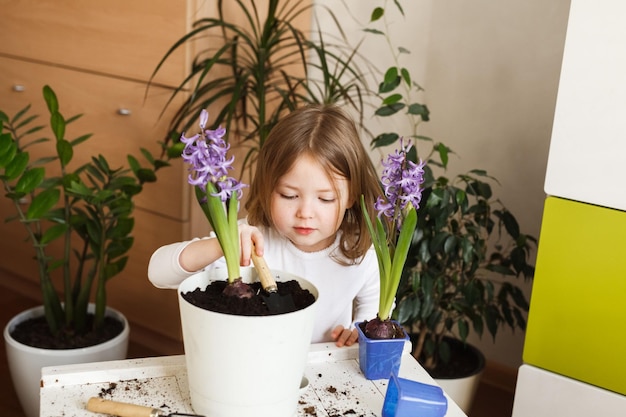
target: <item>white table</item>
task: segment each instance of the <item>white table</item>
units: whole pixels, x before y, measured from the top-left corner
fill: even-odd
[[[90,396],[158,408],[168,413],[193,413],[190,403],[184,355],[171,356],[48,367],[42,368],[42,382],[40,394],[41,417],[101,416],[84,409]],[[302,393],[298,406],[297,417],[350,415],[368,417],[381,415],[388,380],[369,381],[361,374],[358,362],[358,346],[338,348],[331,343],[311,344],[305,375],[310,382],[308,388]],[[434,381],[405,348],[399,373],[399,377],[436,385]],[[445,417],[467,417],[448,396],[448,411]]]

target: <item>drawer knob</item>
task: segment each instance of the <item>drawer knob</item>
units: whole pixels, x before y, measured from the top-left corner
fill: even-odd
[[[132,112],[130,109],[126,108],[119,108],[117,111],[118,114],[124,116],[128,116],[132,114]]]
[[[19,84],[15,84],[14,86],[13,84],[12,90],[15,92],[21,92],[25,91],[26,87],[23,85]]]

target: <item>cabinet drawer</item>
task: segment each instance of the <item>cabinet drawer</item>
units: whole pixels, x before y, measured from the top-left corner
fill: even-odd
[[[47,112],[41,90],[46,83],[55,90],[59,101],[61,113],[66,117],[83,114],[80,119],[68,126],[67,137],[72,139],[87,133],[94,133],[90,139],[76,148],[75,164],[87,161],[93,155],[103,154],[113,167],[127,166],[126,155],[133,154],[141,163],[145,161],[140,153],[141,146],[156,155],[161,151],[158,142],[163,140],[171,115],[170,111],[159,118],[160,113],[169,95],[169,89],[150,88],[148,97],[144,100],[146,87],[143,83],[127,81],[18,60],[0,57],[0,108],[10,116],[31,103],[34,113],[40,115],[39,124],[48,124]],[[179,158],[169,167],[164,168],[157,173],[157,182],[146,185],[145,190],[136,197],[136,206],[180,221],[186,218],[189,187],[183,186],[186,180],[182,162]],[[11,88],[15,85],[23,85],[23,91],[17,92]]]
[[[85,1],[81,0],[0,0],[0,28],[0,52],[11,55],[140,80],[147,80],[162,56],[187,29],[187,2],[172,1],[132,0]],[[184,80],[185,71],[184,54],[180,53],[168,62],[156,81],[169,85]]]

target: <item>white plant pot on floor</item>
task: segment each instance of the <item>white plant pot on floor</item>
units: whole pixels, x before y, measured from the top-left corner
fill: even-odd
[[[227,272],[224,268],[198,273],[188,278],[179,286],[178,293],[189,387],[192,406],[195,413],[213,417],[292,417],[296,414],[299,390],[307,360],[315,318],[316,302],[304,309],[290,313],[267,316],[242,316],[217,313],[194,306],[183,298],[182,294],[200,288],[204,290],[209,283],[215,280],[225,280]],[[271,271],[278,281],[297,280],[303,289],[308,289],[317,299],[318,291],[312,284],[303,279],[281,271]],[[252,268],[241,268],[244,282],[256,282],[256,271]]]
[[[458,378],[434,378],[439,385],[455,402],[466,414],[469,414],[485,367],[485,358],[481,351],[472,345],[467,344],[470,350],[475,354],[478,359],[478,364],[476,370],[469,375]]]
[[[20,343],[11,337],[10,333],[18,324],[31,318],[42,316],[44,311],[43,305],[22,312],[13,317],[4,328],[4,336],[9,369],[18,398],[26,417],[39,417],[39,397],[41,374],[41,367],[125,359],[127,354],[129,334],[129,325],[127,319],[117,310],[107,308],[106,315],[116,318],[123,322],[124,328],[120,334],[109,341],[91,347],[70,349],[45,349],[31,347]],[[89,311],[94,312],[94,305],[89,305]]]

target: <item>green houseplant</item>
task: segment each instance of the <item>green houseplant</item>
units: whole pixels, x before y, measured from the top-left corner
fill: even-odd
[[[256,153],[263,145],[269,132],[283,114],[307,103],[332,103],[342,101],[362,116],[364,87],[359,67],[353,63],[356,51],[340,40],[328,45],[321,31],[317,31],[317,40],[301,29],[302,19],[317,11],[310,3],[293,0],[268,0],[266,10],[259,10],[255,1],[238,0],[231,2],[219,0],[217,4],[218,15],[203,17],[195,22],[191,31],[179,39],[165,54],[154,70],[152,79],[171,55],[179,49],[193,44],[198,50],[189,72],[173,92],[167,105],[178,95],[183,95],[186,99],[170,122],[170,133],[163,144],[171,157],[180,155],[181,145],[178,139],[181,133],[188,130],[199,118],[202,110],[207,108],[216,109],[212,127],[223,126],[227,132],[224,140],[247,149],[242,170],[253,165]],[[326,10],[333,18],[332,11]]]
[[[411,138],[416,146],[410,157],[414,161],[418,160],[417,146],[426,144],[424,193],[418,213],[418,221],[396,297],[394,316],[401,324],[415,333],[413,354],[430,373],[450,362],[450,346],[448,336],[465,342],[471,329],[481,336],[486,328],[494,339],[501,325],[524,330],[528,301],[515,281],[517,277],[532,278],[535,269],[528,261],[535,238],[521,232],[515,217],[492,193],[492,187],[497,181],[479,169],[452,177],[446,176],[451,149],[417,133],[419,124],[430,119],[428,107],[412,99],[421,89],[411,78],[410,71],[399,64],[401,55],[409,51],[400,47],[394,55],[395,61],[385,72],[378,91],[382,101],[375,114],[381,117],[407,117],[413,127]],[[385,37],[389,45],[393,45],[388,36],[388,25],[385,19],[386,8],[377,6],[371,15],[371,24],[382,23],[382,28],[367,28],[368,33]],[[376,148],[395,143],[401,136],[395,132],[384,132],[373,139],[372,146]],[[403,14],[400,2],[393,2],[397,10]]]
[[[14,202],[15,212],[6,220],[19,221],[24,225],[28,241],[32,244],[39,271],[39,279],[46,320],[52,339],[40,348],[74,348],[90,342],[84,340],[87,333],[102,333],[105,320],[107,282],[124,269],[133,240],[133,196],[141,192],[143,183],[156,180],[155,170],[163,165],[155,161],[147,151],[142,151],[153,166],[145,169],[133,156],[127,156],[130,169],[112,168],[104,156],[98,155],[78,167],[73,159],[74,148],[89,139],[90,134],[71,139],[67,139],[67,127],[80,116],[66,117],[62,115],[56,95],[49,86],[45,86],[42,93],[50,115],[49,125],[53,138],[38,137],[44,126],[32,124],[38,116],[30,114],[30,104],[11,118],[0,111],[0,176],[5,197]],[[88,305],[92,299],[95,305],[93,314],[88,313]]]

